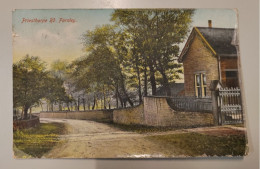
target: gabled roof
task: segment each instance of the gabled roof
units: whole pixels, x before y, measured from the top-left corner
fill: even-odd
[[[197,27],[198,29],[205,38],[217,53],[221,55],[222,54],[236,54],[236,47],[232,45],[232,41],[234,36],[235,31],[234,29],[222,28],[213,28]]]
[[[237,53],[236,48],[233,44],[232,46],[232,42],[234,35],[235,31],[234,29],[224,28],[218,28],[200,27],[194,27],[179,57],[179,61],[183,61],[183,60],[185,57],[186,53],[188,50],[189,46],[193,39],[195,33],[199,35],[202,39],[203,41],[215,56],[217,53],[218,55],[223,56],[236,56]]]

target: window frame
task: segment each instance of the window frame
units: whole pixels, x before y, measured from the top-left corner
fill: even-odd
[[[195,96],[198,98],[202,98],[206,97],[207,83],[206,73],[204,72],[197,72],[194,74],[195,88]],[[197,81],[198,83],[198,79],[196,78],[199,78],[199,85],[198,85]]]

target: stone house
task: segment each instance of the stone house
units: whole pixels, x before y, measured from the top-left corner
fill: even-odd
[[[194,27],[191,32],[185,45],[178,59],[179,61],[183,63],[184,73],[184,84],[185,96],[195,96],[200,98],[207,97],[211,97],[210,86],[212,80],[219,80],[223,87],[239,87],[238,76],[238,62],[237,51],[236,46],[233,45],[235,34],[235,29],[225,28],[213,28],[210,19],[209,21],[209,27]]]

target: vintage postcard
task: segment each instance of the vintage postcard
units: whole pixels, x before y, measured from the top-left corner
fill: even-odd
[[[18,9],[13,11],[13,144],[14,158],[174,158],[207,157],[242,157],[248,154],[242,91],[243,85],[241,79],[239,42],[239,33],[236,10],[231,9],[63,9]]]

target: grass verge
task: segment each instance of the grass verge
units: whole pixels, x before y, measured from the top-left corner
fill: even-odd
[[[160,132],[171,131],[176,130],[179,128],[169,127],[156,127],[152,126],[136,125],[128,125],[112,123],[106,123],[111,126],[119,129],[125,131],[141,133],[145,133]]]
[[[245,135],[232,135],[223,137],[221,136],[213,136],[204,134],[194,133],[184,133],[180,134],[174,134],[166,135],[150,136],[146,138],[150,140],[165,147],[169,150],[169,155],[173,154],[176,156],[193,156],[191,157],[200,156],[237,156],[241,156],[245,155],[246,151],[246,140]]]
[[[25,153],[34,158],[41,158],[43,154],[47,152],[60,142],[59,137],[59,135],[64,134],[66,130],[65,124],[61,123],[41,123],[38,127],[34,128],[20,130],[14,131],[13,136],[14,149],[14,153],[19,152],[16,150],[19,150]],[[16,155],[14,156],[20,156],[18,155],[14,154]],[[26,156],[22,156],[22,158],[25,157]]]

